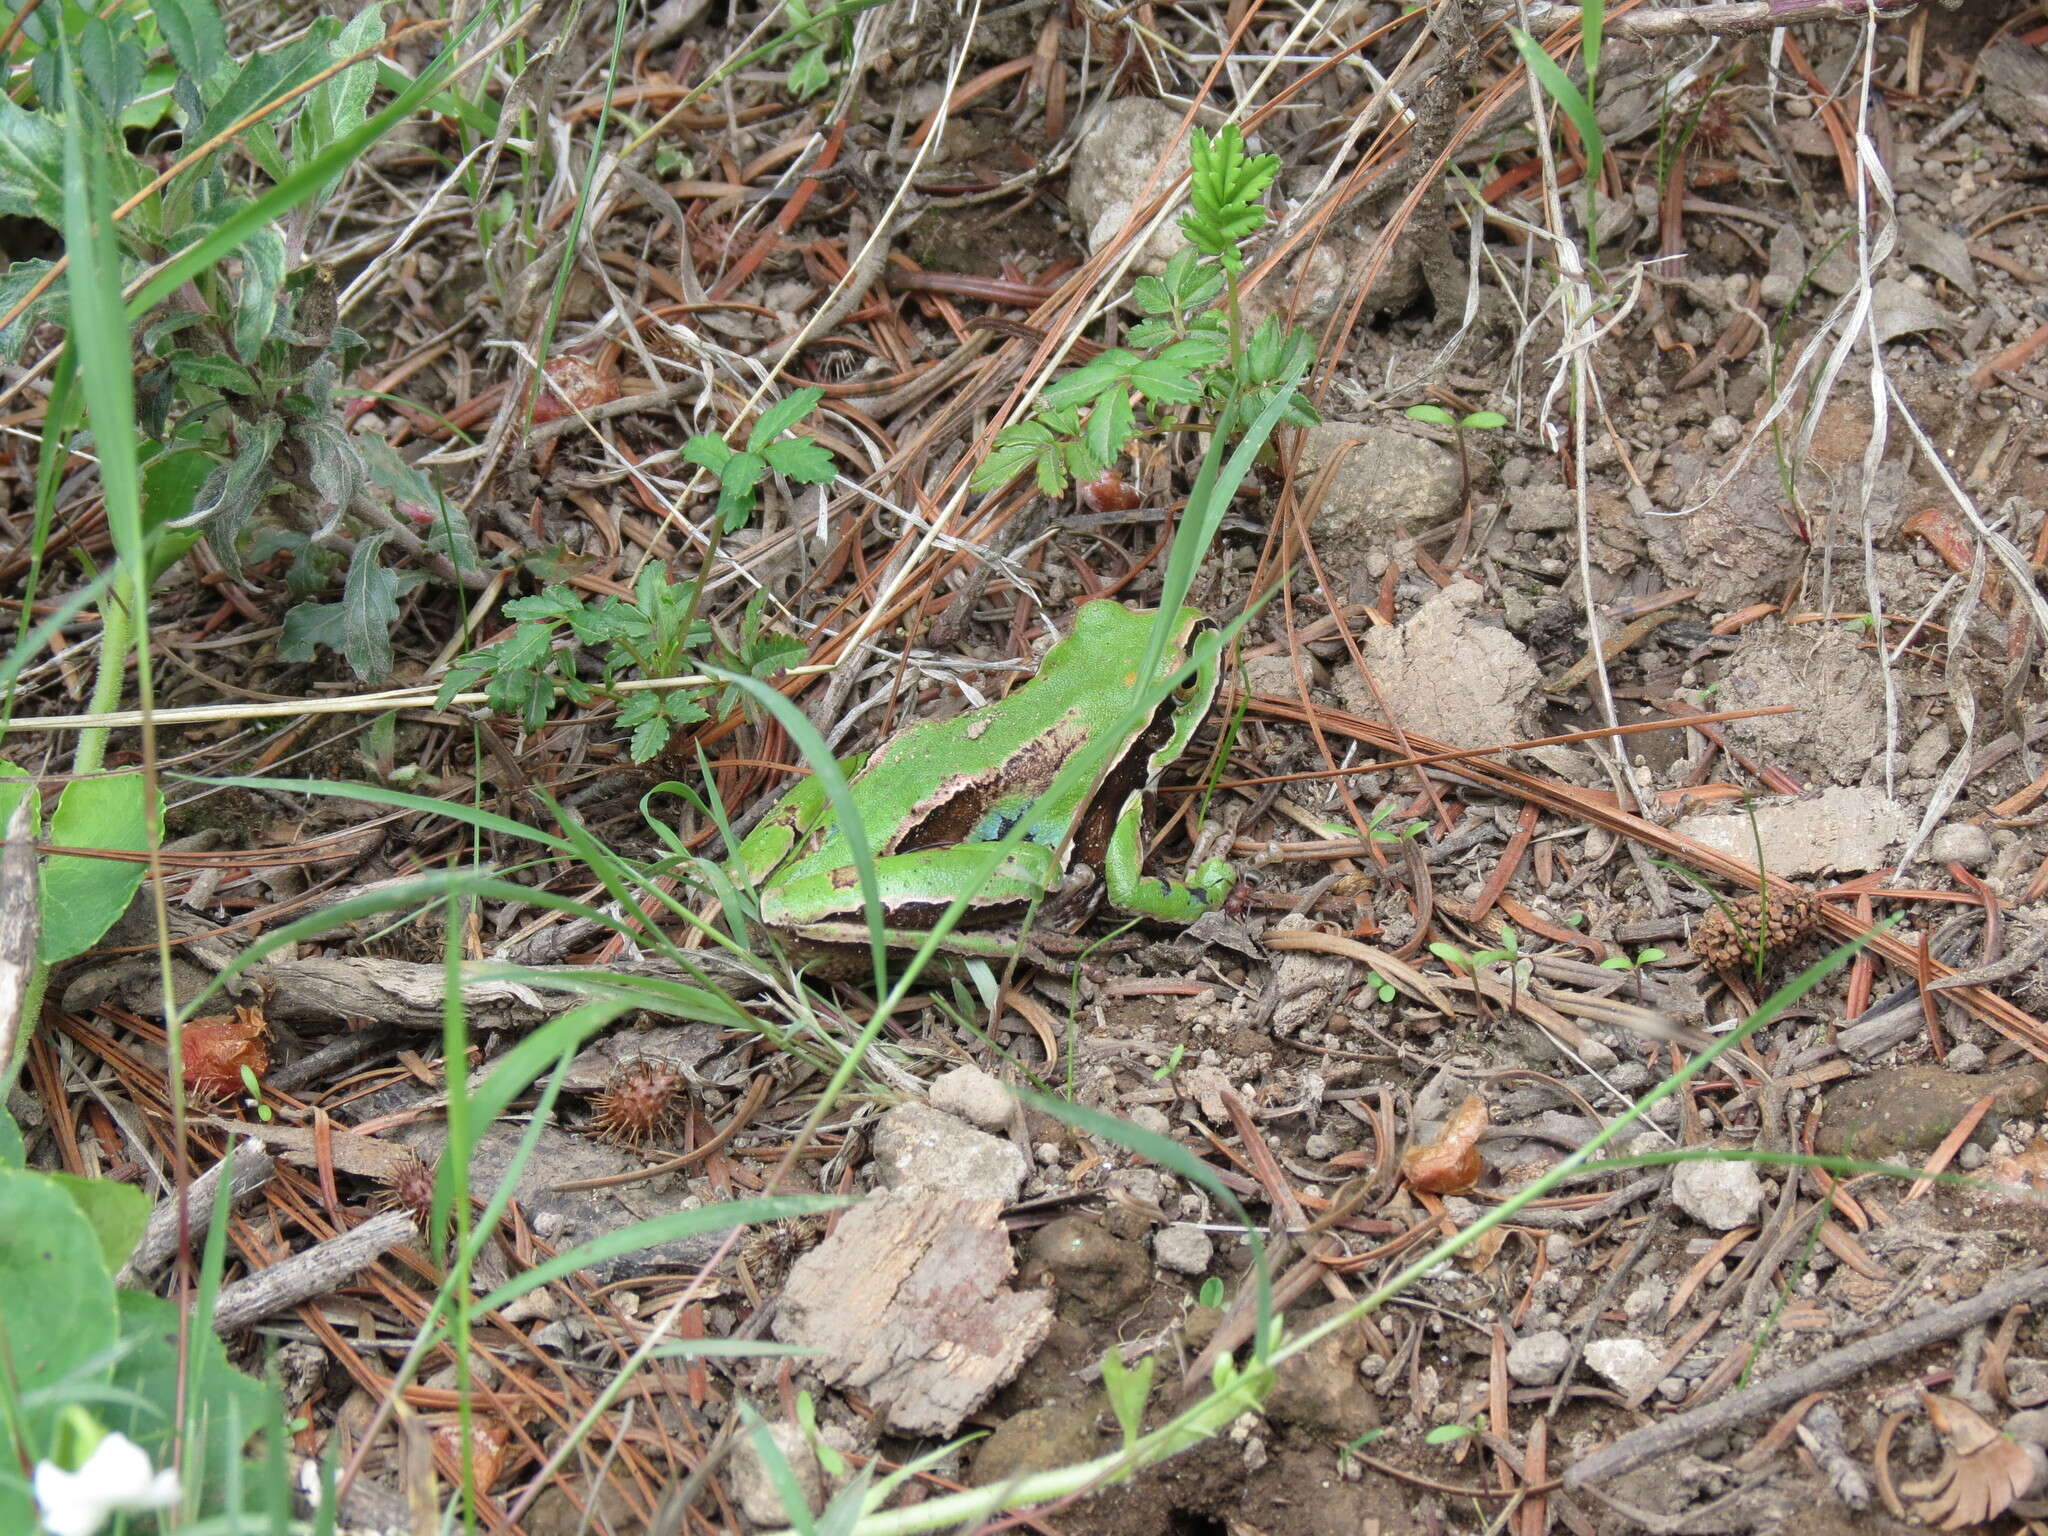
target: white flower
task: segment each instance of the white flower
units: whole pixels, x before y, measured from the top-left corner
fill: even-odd
[[[179,1497],[177,1474],[172,1468],[153,1473],[148,1455],[122,1434],[108,1433],[77,1471],[67,1471],[46,1460],[39,1462],[34,1471],[33,1485],[42,1523],[51,1536],[96,1536],[114,1513],[141,1513],[171,1508]]]

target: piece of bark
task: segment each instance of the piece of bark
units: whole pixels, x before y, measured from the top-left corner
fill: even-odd
[[[997,1200],[905,1192],[879,1195],[844,1214],[832,1236],[796,1262],[787,1280],[773,1325],[778,1337],[818,1351],[810,1363],[828,1383],[857,1389],[879,1409],[892,1433],[950,1436],[968,1414],[1011,1379],[1044,1339],[1053,1317],[1048,1294],[1010,1289],[1015,1263]]]
[[[24,793],[10,816],[0,844],[0,1089],[13,1080],[12,1066],[35,1022],[23,1018],[29,981],[35,967],[39,937],[35,837],[31,805],[36,796]]]
[[[394,1211],[377,1215],[362,1224],[220,1290],[212,1320],[216,1333],[227,1334],[338,1288],[390,1249],[416,1236],[416,1229],[410,1214]]]
[[[224,1170],[232,1168],[230,1205],[265,1185],[275,1173],[273,1159],[255,1142],[237,1141],[229,1157],[213,1165],[194,1179],[186,1197],[187,1220],[195,1249],[204,1241]],[[135,1288],[145,1284],[177,1251],[180,1221],[179,1200],[175,1191],[157,1204],[147,1221],[140,1241],[115,1279],[118,1287]]]

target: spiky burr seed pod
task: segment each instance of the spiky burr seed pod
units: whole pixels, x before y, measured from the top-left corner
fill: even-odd
[[[411,1215],[419,1231],[426,1232],[429,1226],[437,1178],[437,1168],[409,1150],[401,1155],[381,1178],[382,1189],[375,1201],[380,1210],[403,1211]]]
[[[808,1216],[783,1219],[751,1230],[741,1243],[738,1256],[762,1289],[773,1289],[780,1285],[797,1259],[825,1237],[826,1223],[822,1217]]]
[[[674,1130],[677,1114],[675,1099],[684,1082],[682,1073],[672,1065],[645,1058],[621,1069],[607,1088],[594,1100],[591,1127],[599,1138],[620,1145],[638,1147],[667,1136]]]
[[[1818,898],[1803,891],[1790,895],[1752,893],[1717,906],[1704,915],[1693,935],[1692,950],[1718,970],[1739,971],[1755,966],[1760,955],[1770,958],[1782,957],[1819,930],[1824,912]]]

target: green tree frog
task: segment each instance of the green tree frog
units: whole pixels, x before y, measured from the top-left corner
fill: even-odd
[[[1001,958],[1017,951],[1019,924],[1035,903],[1064,888],[1076,855],[1100,873],[1108,900],[1123,912],[1184,924],[1221,905],[1237,881],[1229,863],[1210,858],[1188,882],[1143,875],[1143,802],[1165,768],[1181,756],[1214,698],[1219,676],[1213,625],[1192,607],[1178,610],[1155,676],[1162,683],[1197,658],[1193,673],[1150,714],[1133,722],[1141,668],[1158,614],[1099,599],[1079,609],[1071,633],[1046,651],[1036,676],[1003,699],[948,719],[913,723],[875,752],[840,760],[876,867],[886,940],[895,947],[915,946],[963,890],[973,893],[958,925],[942,946],[955,953]],[[862,894],[846,836],[814,776],[790,789],[739,846],[738,874],[757,891],[761,923],[814,945],[859,945],[869,941]],[[999,840],[1021,820],[1028,826],[986,879],[987,844]],[[1055,782],[1063,765],[1089,749],[1092,768]]]

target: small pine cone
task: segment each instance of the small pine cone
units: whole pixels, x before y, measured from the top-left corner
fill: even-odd
[[[683,1073],[669,1064],[645,1058],[621,1070],[609,1086],[594,1101],[591,1125],[596,1135],[615,1144],[638,1147],[668,1135],[675,1128],[676,1112],[675,1099],[683,1083]]]
[[[1818,899],[1803,890],[1790,896],[1750,894],[1716,907],[1704,915],[1693,935],[1692,950],[1719,970],[1738,971],[1756,965],[1760,950],[1765,957],[1781,957],[1819,930],[1823,909]]]
[[[387,1211],[403,1211],[411,1215],[418,1230],[425,1233],[429,1226],[437,1178],[437,1168],[410,1151],[405,1151],[380,1179],[383,1188],[375,1200],[379,1209]]]

